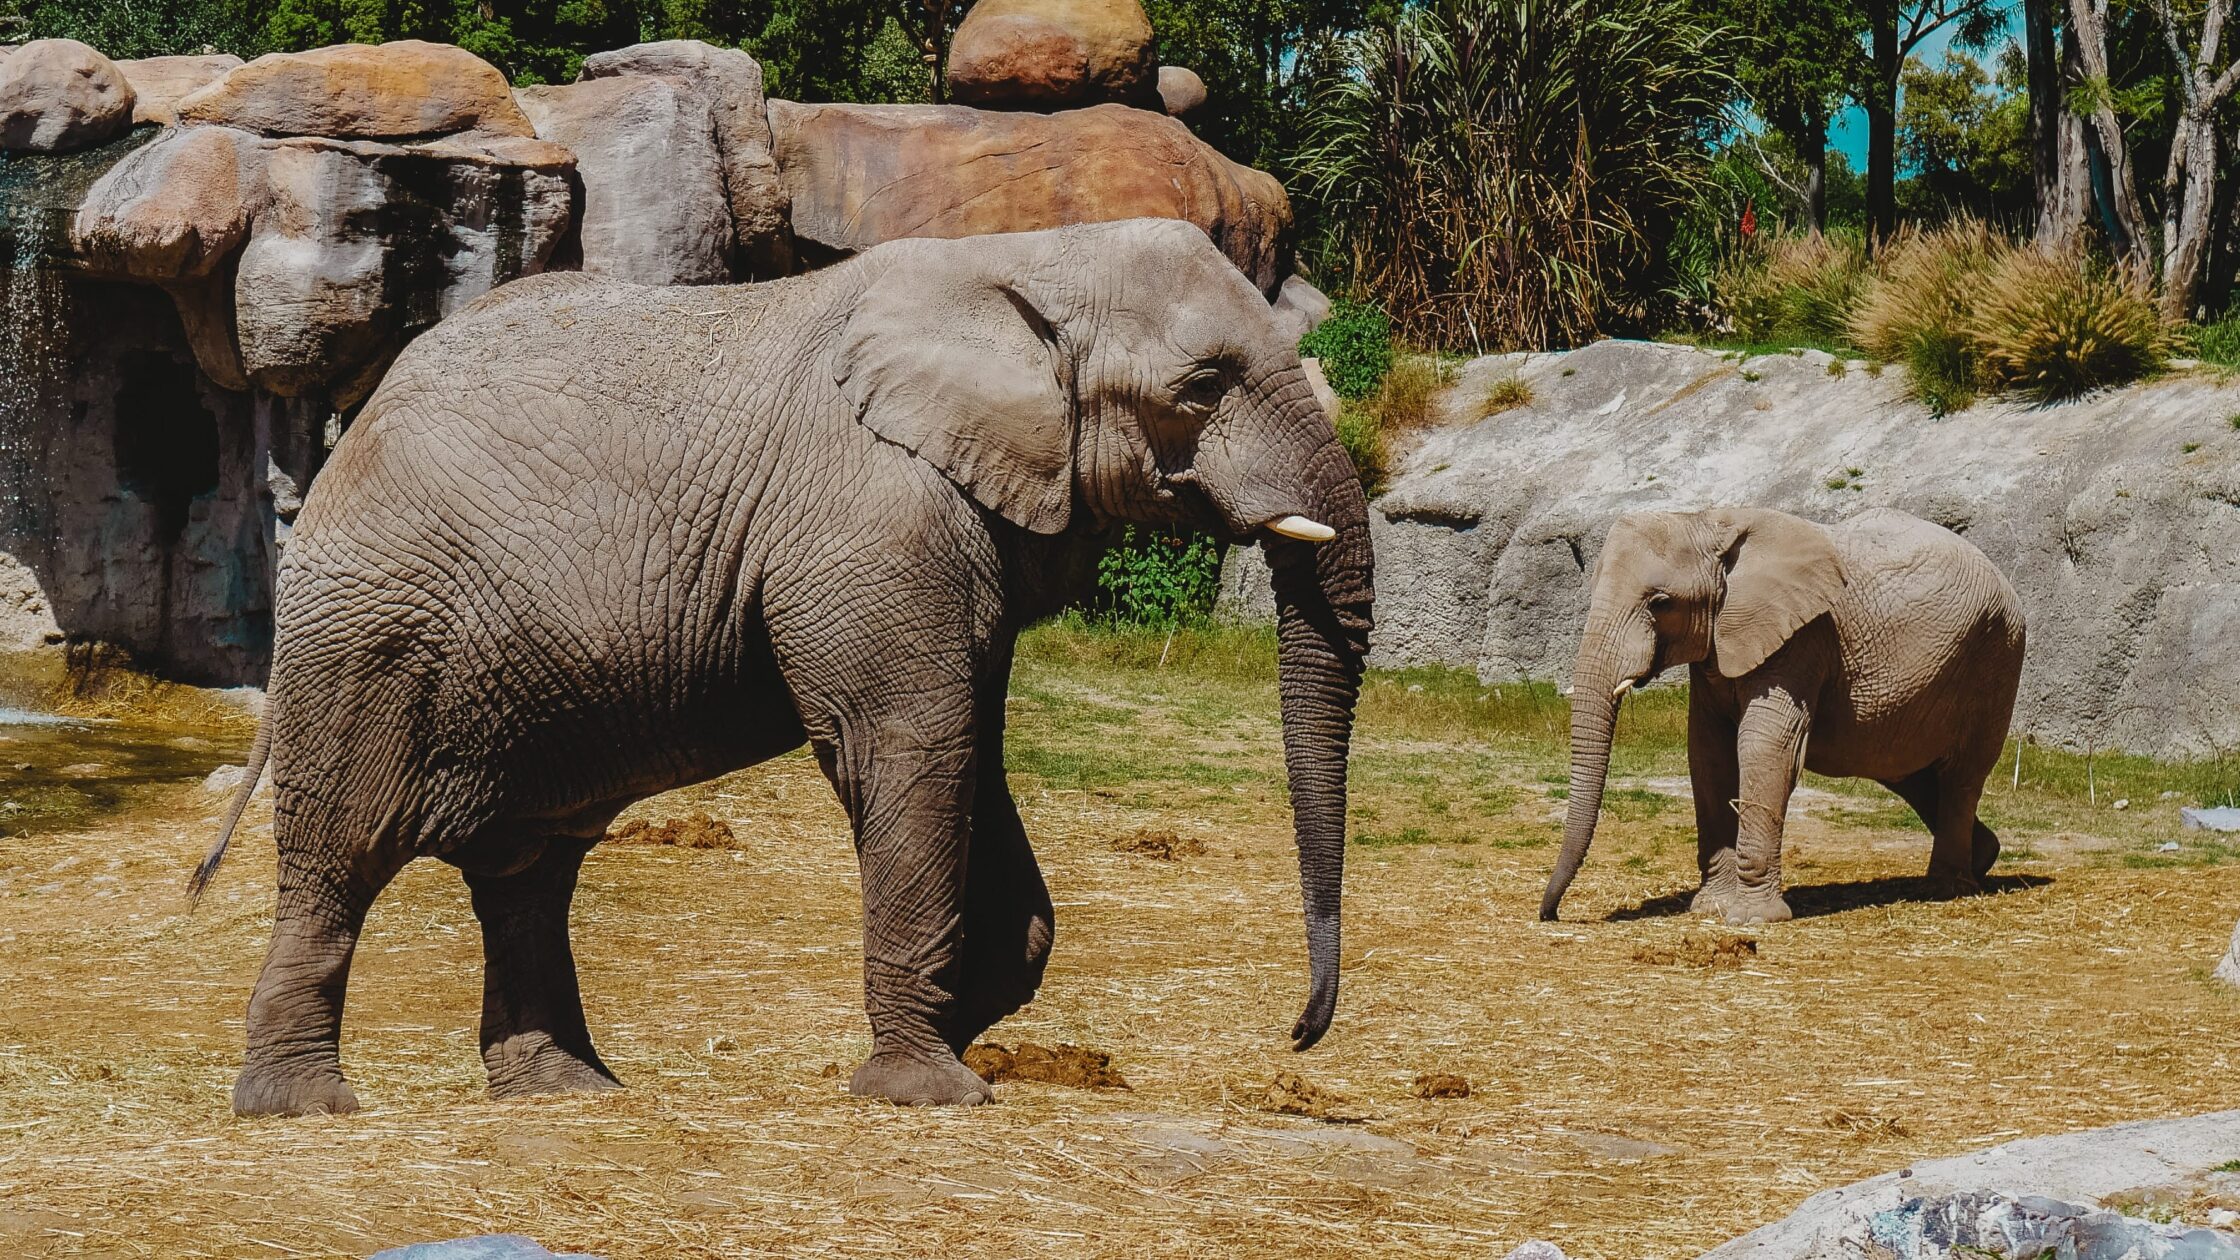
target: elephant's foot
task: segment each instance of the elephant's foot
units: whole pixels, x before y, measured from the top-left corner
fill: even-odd
[[[359,1102],[337,1067],[331,1064],[307,1065],[280,1063],[252,1063],[245,1065],[232,1091],[232,1105],[236,1115],[249,1116],[328,1114],[350,1114],[359,1110]]]
[[[953,1056],[877,1050],[851,1077],[850,1092],[859,1097],[882,1098],[901,1105],[980,1105],[994,1101],[992,1088]]]
[[[544,1032],[517,1034],[484,1049],[489,1096],[499,1100],[544,1094],[617,1090],[624,1087],[587,1045],[580,1055],[558,1045]]]
[[[1715,885],[1707,883],[1693,895],[1688,908],[1688,914],[1702,916],[1726,916],[1728,903],[1735,898],[1735,890],[1731,887]]]
[[[1741,890],[1727,895],[1722,902],[1721,909],[1726,922],[1731,925],[1769,924],[1789,921],[1794,917],[1792,909],[1778,891],[1755,893],[1748,890]]]
[[[1982,881],[1974,874],[1932,868],[1927,877],[1928,894],[1931,900],[1953,900],[1976,895],[1982,892]]]
[[[1971,848],[1971,867],[1973,875],[1979,880],[1988,875],[2002,852],[1998,838],[1987,828],[1978,823],[1974,829]]]

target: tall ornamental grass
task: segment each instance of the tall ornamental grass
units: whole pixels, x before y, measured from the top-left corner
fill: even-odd
[[[1396,7],[1390,21],[1353,37],[1316,90],[1293,186],[1326,234],[1327,259],[1389,312],[1400,336],[1411,344],[1483,351],[1579,344],[1610,322],[1637,322],[1655,299],[1656,243],[1669,237],[1735,93],[1710,27],[1685,0],[1432,0]]]
[[[1971,304],[2004,246],[1982,223],[1972,220],[1960,220],[1932,230],[1905,229],[1886,245],[1873,276],[1851,312],[1849,331],[1853,342],[1879,361],[1903,364],[1907,368],[1911,394],[1939,416],[1967,408],[1985,384],[1980,345],[1966,325]]]
[[[2026,248],[2006,249],[1971,307],[1967,330],[1980,347],[1983,376],[1996,385],[2044,402],[2073,397],[2103,385],[2136,379],[2157,370],[2168,356],[2173,340],[2172,331],[2161,316],[2152,288],[2143,278],[2129,278],[2075,251],[2052,253]]]
[[[1869,277],[1863,240],[1855,234],[1834,235],[1806,234],[1779,237],[1733,271],[1728,286],[1729,311],[1737,335],[1750,342],[1786,342],[1832,348],[1849,344],[1848,322]]]

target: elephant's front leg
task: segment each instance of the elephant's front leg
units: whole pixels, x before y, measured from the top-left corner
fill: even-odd
[[[1793,912],[1781,893],[1781,851],[1787,805],[1801,772],[1810,723],[1810,704],[1790,685],[1775,679],[1756,683],[1745,691],[1743,711],[1737,723],[1738,795],[1737,801],[1736,888],[1723,907],[1729,923],[1774,922],[1790,920]]]
[[[485,953],[485,984],[480,1039],[490,1095],[500,1098],[576,1090],[619,1089],[619,1082],[596,1053],[586,1024],[569,936],[569,913],[581,864],[591,844],[580,839],[554,838],[542,845],[542,854],[518,871],[496,875],[462,867],[482,931]]]
[[[1699,676],[1691,681],[1688,719],[1688,755],[1698,842],[1698,858],[1701,884],[1690,905],[1691,914],[1722,914],[1740,891],[1737,854],[1738,832],[1737,802],[1740,792],[1736,723],[1715,707],[1706,682]]]

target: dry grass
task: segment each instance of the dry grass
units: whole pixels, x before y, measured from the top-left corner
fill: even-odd
[[[1928,843],[1885,793],[1816,786],[1796,806],[1788,878],[1799,921],[1753,932],[1758,951],[1725,967],[1644,965],[1705,929],[1672,912],[1691,884],[1693,853],[1670,693],[1628,702],[1609,819],[1560,925],[1532,921],[1561,810],[1561,701],[1545,689],[1486,689],[1453,674],[1377,675],[1366,694],[1354,776],[1357,830],[1425,840],[1352,850],[1344,993],[1331,1038],[1304,1056],[1283,1042],[1303,992],[1303,953],[1264,637],[1223,632],[1176,642],[1162,671],[1157,646],[1045,635],[1024,650],[1011,708],[1014,782],[1060,908],[1057,955],[1041,999],[991,1038],[1107,1053],[1129,1092],[1006,1082],[992,1109],[913,1112],[849,1099],[843,1080],[864,1052],[854,865],[842,819],[811,760],[801,755],[649,802],[633,815],[656,821],[705,813],[732,826],[738,849],[602,845],[587,862],[574,923],[588,1011],[625,1093],[497,1104],[484,1100],[473,1032],[480,991],[478,936],[461,881],[440,863],[416,864],[376,905],[358,958],[343,1056],[368,1111],[345,1119],[237,1121],[225,1106],[273,896],[268,814],[260,806],[200,911],[188,916],[179,890],[221,804],[182,780],[64,832],[0,837],[0,1253],[12,1257],[330,1256],[501,1228],[610,1257],[1235,1254],[1484,1256],[1541,1235],[1584,1257],[1680,1257],[1785,1212],[1813,1191],[1908,1162],[2026,1135],[2233,1105],[2240,1001],[2207,979],[2240,904],[2240,870],[2222,850],[2188,849],[2186,866],[2133,862],[2176,833],[2176,805],[2140,788],[2156,771],[2102,761],[2095,810],[2034,750],[2019,791],[1998,782],[1986,810],[2014,852],[1995,895],[1944,904],[1915,900]],[[1111,845],[1146,829],[1205,844],[1170,861]],[[1465,1077],[1469,1097],[1417,1098],[1421,1077]],[[1274,1114],[1316,1100],[1344,1126]],[[239,759],[240,739],[227,732],[207,760]],[[2115,781],[2134,807],[2105,808]]]
[[[1847,341],[1847,321],[1867,281],[1867,263],[1863,242],[1855,237],[1809,234],[1773,237],[1760,254],[1729,272],[1721,282],[1738,337],[1755,342],[1792,341],[1820,345],[1841,345]]]
[[[1980,345],[1984,375],[1996,385],[2044,402],[2074,397],[2103,386],[2128,382],[2159,369],[2170,353],[2174,335],[2160,315],[2151,283],[2140,277],[2127,278],[2078,251],[2057,254],[2019,248],[2006,250],[1975,301],[1968,320],[1969,333]]]

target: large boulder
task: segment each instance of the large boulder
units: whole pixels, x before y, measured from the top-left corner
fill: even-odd
[[[580,219],[582,271],[649,285],[721,283],[730,279],[733,229],[707,97],[662,78],[603,78],[565,86],[521,88],[517,98],[541,138],[573,150],[585,194]]]
[[[410,146],[297,137],[269,144],[265,161],[270,201],[257,216],[239,263],[234,289],[235,327],[243,369],[254,385],[286,397],[322,392],[343,408],[363,397],[407,340],[476,297],[513,278],[542,271],[571,222],[573,155],[555,144],[518,138],[454,138]]]
[[[95,270],[137,280],[160,282],[208,276],[248,238],[251,220],[265,199],[265,140],[238,129],[214,126],[170,129],[117,164],[95,184],[74,219],[74,246]]]
[[[664,77],[704,102],[712,120],[736,242],[737,272],[741,278],[772,278],[790,273],[793,263],[786,196],[773,154],[762,67],[749,54],[692,40],[671,40],[599,53],[586,59],[580,77],[583,81],[621,77]]]
[[[1176,66],[1161,66],[1157,73],[1157,92],[1165,112],[1175,117],[1186,117],[1204,105],[1208,96],[1207,88],[1201,77],[1190,69]]]
[[[1272,303],[1276,316],[1290,338],[1295,341],[1303,338],[1328,318],[1332,310],[1332,301],[1310,282],[1298,275],[1291,275],[1284,280]]]
[[[993,112],[954,106],[815,105],[773,100],[769,108],[777,157],[792,207],[792,227],[799,247],[830,259],[902,237],[957,237],[1145,217],[1177,218],[1198,225],[1263,292],[1272,291],[1280,278],[1281,246],[1292,221],[1288,198],[1271,175],[1230,162],[1171,117],[1112,104],[1052,114]]]
[[[177,104],[181,122],[222,124],[272,136],[310,136],[370,140],[405,140],[465,132],[529,137],[534,131],[517,106],[503,74],[487,62],[457,46],[410,40],[375,45],[345,44],[299,53],[269,54],[236,69]]]
[[[1105,102],[1156,104],[1158,69],[1153,50],[1154,34],[1138,0],[980,0],[967,12],[950,45],[946,74],[951,96],[957,103],[989,107],[1068,108]]]
[[[169,56],[116,62],[117,66],[134,88],[136,99],[132,122],[136,124],[174,125],[178,120],[176,107],[185,98],[217,81],[244,63],[241,58],[228,54]]]
[[[89,46],[75,40],[53,39],[25,43],[0,64],[0,150],[45,153],[65,152],[106,143],[131,127],[135,98],[134,88],[114,63]]]

